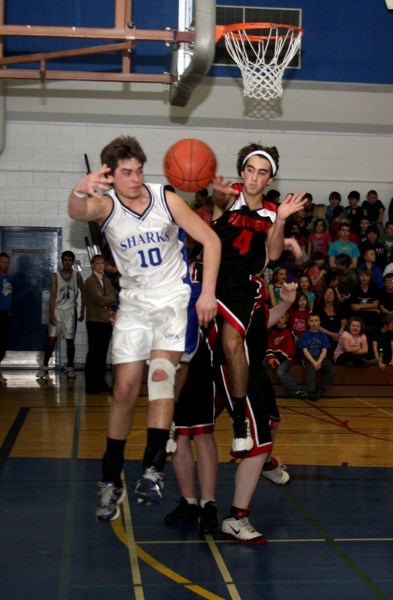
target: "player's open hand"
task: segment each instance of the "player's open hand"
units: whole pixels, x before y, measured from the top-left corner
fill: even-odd
[[[90,173],[83,178],[75,185],[74,190],[77,194],[85,194],[92,197],[101,198],[101,193],[108,191],[112,187],[113,177],[109,174],[111,170],[108,166],[104,164],[98,169]]]
[[[305,193],[301,191],[297,191],[297,192],[287,195],[284,201],[278,206],[277,213],[277,217],[285,221],[288,217],[302,209],[307,202],[307,198],[305,197]]]

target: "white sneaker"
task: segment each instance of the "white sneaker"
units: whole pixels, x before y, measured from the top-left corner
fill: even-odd
[[[249,419],[246,417],[243,422],[239,423],[239,422],[232,421],[233,425],[233,429],[232,452],[235,453],[242,453],[251,450],[254,444],[251,434]]]
[[[250,523],[248,518],[244,517],[240,519],[233,517],[227,517],[222,522],[222,532],[226,538],[233,539],[242,543],[253,544],[266,544],[267,540],[264,535],[256,531]]]
[[[44,365],[43,364],[36,374],[36,378],[39,379],[49,379],[48,367]]]
[[[76,378],[76,375],[73,367],[67,367],[66,372],[67,378],[74,379]]]
[[[262,476],[264,477],[273,483],[282,486],[287,485],[290,481],[290,476],[286,470],[286,465],[280,465],[276,459],[272,458],[268,468],[263,467]]]
[[[7,382],[7,378],[4,377],[1,371],[0,373],[0,383],[5,383]]]
[[[135,489],[138,504],[144,504],[147,506],[158,503],[160,502],[163,496],[164,482],[164,477],[163,473],[159,472],[153,466],[146,469],[139,479]]]

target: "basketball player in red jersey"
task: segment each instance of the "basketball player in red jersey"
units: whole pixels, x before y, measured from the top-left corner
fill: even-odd
[[[264,200],[264,188],[271,183],[277,172],[279,163],[279,154],[275,147],[269,148],[256,144],[251,144],[238,151],[237,170],[244,182],[241,192],[238,186],[231,187],[230,182],[218,177],[213,181],[215,209],[213,217],[214,223],[213,227],[222,242],[222,255],[217,284],[218,312],[223,317],[222,330],[222,342],[224,354],[228,364],[233,414],[234,435],[232,451],[236,453],[252,450],[253,442],[250,432],[250,426],[246,413],[246,398],[248,378],[248,361],[244,341],[256,311],[263,302],[264,286],[257,276],[263,271],[267,260],[278,260],[284,248],[284,225],[287,218],[302,208],[305,202],[302,192],[288,195],[279,206]]]
[[[279,207],[263,198],[265,186],[271,183],[278,168],[278,151],[252,143],[239,151],[237,164],[238,172],[243,179],[243,184],[233,184],[220,176],[213,181],[215,206],[212,217],[213,227],[221,240],[223,248],[217,288],[218,310],[222,318],[220,330],[226,365],[221,368],[221,377],[215,377],[217,386],[226,397],[233,420],[235,437],[232,446],[232,453],[242,459],[237,469],[233,502],[229,516],[224,519],[222,525],[223,533],[243,543],[264,544],[267,538],[252,527],[248,519],[250,503],[263,468],[271,461],[271,451],[280,418],[273,393],[268,388],[268,381],[264,376],[262,362],[265,350],[267,299],[263,280],[258,277],[267,262],[280,257],[284,244],[283,228],[286,218],[301,209],[304,203],[301,192],[288,196]],[[217,530],[218,524],[214,499],[217,455],[212,435],[213,423],[210,429],[202,432],[198,452],[198,471],[202,497],[201,509],[194,505],[193,470],[184,471],[182,464],[191,464],[193,457],[187,463],[188,447],[180,435],[177,454],[173,461],[183,496],[178,508],[167,515],[165,522],[171,524],[186,522],[200,516],[202,533],[211,533]],[[289,482],[289,475],[274,462],[262,474],[278,486]],[[293,302],[294,291],[290,290],[284,301]],[[193,401],[187,392],[188,412]],[[198,432],[193,430],[194,441]],[[216,362],[220,364],[220,358],[216,356]]]

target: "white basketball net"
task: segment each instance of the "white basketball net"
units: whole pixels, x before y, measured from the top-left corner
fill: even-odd
[[[255,31],[251,28],[225,32],[224,36],[226,49],[241,71],[244,87],[243,95],[252,98],[270,100],[283,95],[282,80],[283,72],[295,55],[299,47],[303,31],[299,28],[285,27],[272,24],[266,24],[267,30],[256,39]],[[261,29],[264,24],[260,24]]]

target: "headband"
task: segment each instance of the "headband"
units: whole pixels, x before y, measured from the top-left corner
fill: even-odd
[[[242,167],[244,167],[249,158],[255,155],[259,155],[264,157],[267,158],[270,163],[272,168],[272,172],[273,176],[275,175],[277,171],[277,167],[276,163],[273,159],[270,154],[265,151],[261,150],[257,150],[248,154],[244,159],[242,165]]]

